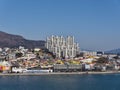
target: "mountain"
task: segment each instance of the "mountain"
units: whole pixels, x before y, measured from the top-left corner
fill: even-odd
[[[45,48],[45,41],[41,40],[37,41],[33,40],[28,40],[19,35],[16,35],[10,34],[0,31],[0,46],[1,48],[6,47],[14,48],[19,46],[23,46],[27,48],[36,48],[34,47],[41,48]]]
[[[80,48],[82,49],[79,50],[84,51],[93,52],[97,50],[92,50]]]
[[[116,49],[110,50],[109,51],[105,51],[105,53],[110,54],[120,54],[120,48]]]

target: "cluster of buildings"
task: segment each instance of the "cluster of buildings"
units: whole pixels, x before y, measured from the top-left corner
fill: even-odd
[[[51,37],[47,37],[46,43],[46,47],[50,52],[54,52],[52,53],[56,55],[56,57],[61,58],[61,57],[64,58],[72,58],[76,57],[76,55],[80,53],[80,51],[79,44],[75,42],[75,40],[73,36],[68,36],[65,38],[62,36],[54,36],[52,35]]]
[[[99,71],[116,70],[120,70],[120,56],[111,54],[104,54],[104,52],[88,51],[80,51],[80,49],[79,44],[75,42],[75,40],[73,36],[69,36],[65,38],[62,36],[54,36],[52,35],[51,37],[47,37],[46,44],[46,48],[44,49],[37,48],[31,49],[27,49],[22,46],[21,46],[18,48],[0,48],[0,72],[9,73],[7,72],[14,73],[12,72],[19,73],[17,72],[22,73],[44,72],[72,72],[91,71]]]

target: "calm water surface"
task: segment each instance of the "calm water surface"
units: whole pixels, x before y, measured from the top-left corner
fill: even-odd
[[[120,90],[120,74],[105,74],[103,75],[54,75],[38,76],[0,76],[0,90]]]

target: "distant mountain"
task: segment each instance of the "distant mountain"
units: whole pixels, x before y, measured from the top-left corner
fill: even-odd
[[[109,51],[105,51],[105,53],[110,54],[120,54],[120,48],[116,49],[110,50]]]
[[[45,41],[41,40],[37,41],[33,40],[28,40],[22,37],[23,36],[9,34],[4,32],[0,31],[0,46],[1,48],[6,47],[14,48],[19,46],[23,46],[27,48],[36,48],[34,47],[40,48],[44,48],[45,46]]]
[[[95,50],[84,49],[82,48],[79,50],[83,51],[94,52]]]

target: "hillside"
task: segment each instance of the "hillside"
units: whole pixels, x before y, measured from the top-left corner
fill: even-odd
[[[110,54],[120,54],[120,48],[116,49],[107,51],[105,51],[105,53]]]
[[[40,48],[44,48],[45,46],[45,41],[42,40],[38,41],[32,40],[28,40],[22,37],[23,36],[9,34],[4,32],[0,31],[0,46],[1,48],[6,47],[14,48],[19,46],[23,46],[27,48],[36,48],[34,47]]]

